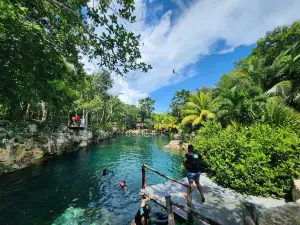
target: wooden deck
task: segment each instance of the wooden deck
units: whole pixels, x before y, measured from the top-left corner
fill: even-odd
[[[222,225],[244,225],[244,217],[245,209],[243,205],[244,202],[259,202],[260,197],[244,196],[239,194],[229,189],[222,188],[214,183],[205,176],[201,176],[200,180],[202,184],[206,200],[205,203],[201,203],[201,198],[197,189],[195,188],[192,194],[192,209],[205,217],[213,220]],[[148,186],[144,189],[141,189],[141,193],[149,196],[152,195],[159,205],[166,207],[165,195],[171,195],[172,201],[187,206],[187,201],[183,194],[186,193],[186,187],[168,180],[166,183]],[[260,208],[266,208],[278,206],[284,204],[284,200],[267,199],[263,199],[262,203],[257,205]],[[187,212],[173,206],[173,212],[182,218],[187,219]],[[200,225],[209,224],[216,224],[212,222],[206,223],[194,216],[193,217],[194,224]],[[178,180],[179,181],[187,184],[188,182],[186,178]]]
[[[193,224],[200,225],[215,224],[222,225],[236,225],[253,224],[251,223],[245,223],[245,216],[247,212],[244,204],[247,202],[255,205],[259,211],[272,207],[280,206],[285,204],[284,199],[271,199],[260,197],[242,195],[230,189],[224,188],[218,185],[208,178],[205,174],[201,174],[200,179],[206,199],[205,203],[201,203],[201,198],[196,186],[191,194],[192,198],[191,208],[187,206],[187,200],[184,195],[187,191],[188,182],[186,178],[176,180],[161,173],[146,165],[142,165],[142,188],[140,191],[140,195],[144,195],[152,197],[152,201],[164,208],[166,208],[166,196],[171,196],[171,200],[168,199],[171,204],[168,203],[169,208],[167,210],[168,214],[172,205],[173,213],[185,219],[188,219],[188,212],[192,214]],[[167,182],[159,184],[147,186],[146,181],[146,169],[150,170],[155,173],[169,180]],[[173,219],[170,219],[168,224],[174,224]]]
[[[221,211],[220,205],[216,206],[217,202],[212,199],[210,194],[205,192],[206,202],[204,203],[201,202],[201,198],[198,191],[196,186],[192,194],[192,209],[202,215],[206,218],[212,220],[207,223],[193,215],[193,224],[200,225],[214,224],[231,225],[238,225],[243,224],[243,212],[242,208],[236,208],[233,210],[229,208],[225,208]],[[154,197],[154,202],[163,207],[166,207],[166,203],[165,196],[170,195],[173,201],[182,205],[187,206],[187,200],[184,194],[187,190],[187,188],[179,184],[175,183],[169,180],[168,182],[160,184],[148,186],[146,189],[141,189],[140,194],[145,194],[145,195]],[[181,217],[186,220],[188,219],[188,213],[185,211],[176,207],[177,206],[172,206],[175,214]],[[187,178],[185,178],[178,181],[188,184]],[[232,214],[235,214],[234,218],[230,219]],[[237,221],[237,216],[239,218]]]

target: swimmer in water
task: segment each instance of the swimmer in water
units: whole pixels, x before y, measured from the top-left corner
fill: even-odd
[[[123,188],[125,192],[128,192],[128,188],[126,182],[127,181],[121,181],[119,184],[121,188]]]
[[[104,176],[110,173],[111,172],[113,171],[111,171],[106,168],[103,170],[103,174],[102,172],[103,176]]]

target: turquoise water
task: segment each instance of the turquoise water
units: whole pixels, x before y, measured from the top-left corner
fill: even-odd
[[[182,178],[184,174],[180,167],[184,153],[179,153],[166,151],[161,147],[169,143],[169,138],[164,136],[148,137],[129,137],[121,136],[114,139],[107,140],[86,150],[77,151],[48,161],[40,165],[34,166],[12,173],[0,178],[0,225],[45,224],[69,225],[78,224],[92,224],[129,225],[140,205],[140,198],[137,193],[141,187],[141,165],[146,164],[174,178]],[[147,184],[150,185],[167,181],[158,175],[147,171]],[[129,189],[127,193],[119,187],[118,182],[125,179]],[[102,176],[102,171],[105,167],[114,172],[106,176]],[[154,212],[165,213],[161,209],[152,204]]]

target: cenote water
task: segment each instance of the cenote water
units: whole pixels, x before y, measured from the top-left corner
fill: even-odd
[[[47,161],[40,165],[33,166],[4,176],[0,179],[0,225],[55,224],[59,225],[92,224],[129,225],[139,207],[141,198],[137,195],[141,186],[141,165],[144,163],[174,178],[182,178],[184,174],[180,167],[182,161],[183,153],[165,151],[162,147],[169,142],[169,138],[161,136],[151,137],[129,137],[121,136],[114,139],[107,140],[88,149],[75,152]],[[147,184],[150,185],[167,181],[158,175],[147,171]],[[127,194],[117,183],[122,180],[126,180],[129,190]],[[114,172],[106,176],[102,176],[102,171],[105,167]],[[151,203],[153,211],[165,213],[160,208]]]

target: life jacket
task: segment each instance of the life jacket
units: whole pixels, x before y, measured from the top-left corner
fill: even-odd
[[[187,171],[191,173],[195,173],[200,172],[200,169],[201,157],[198,153],[190,152],[188,153],[187,153],[185,157],[186,157],[187,161],[186,163],[187,167]]]

